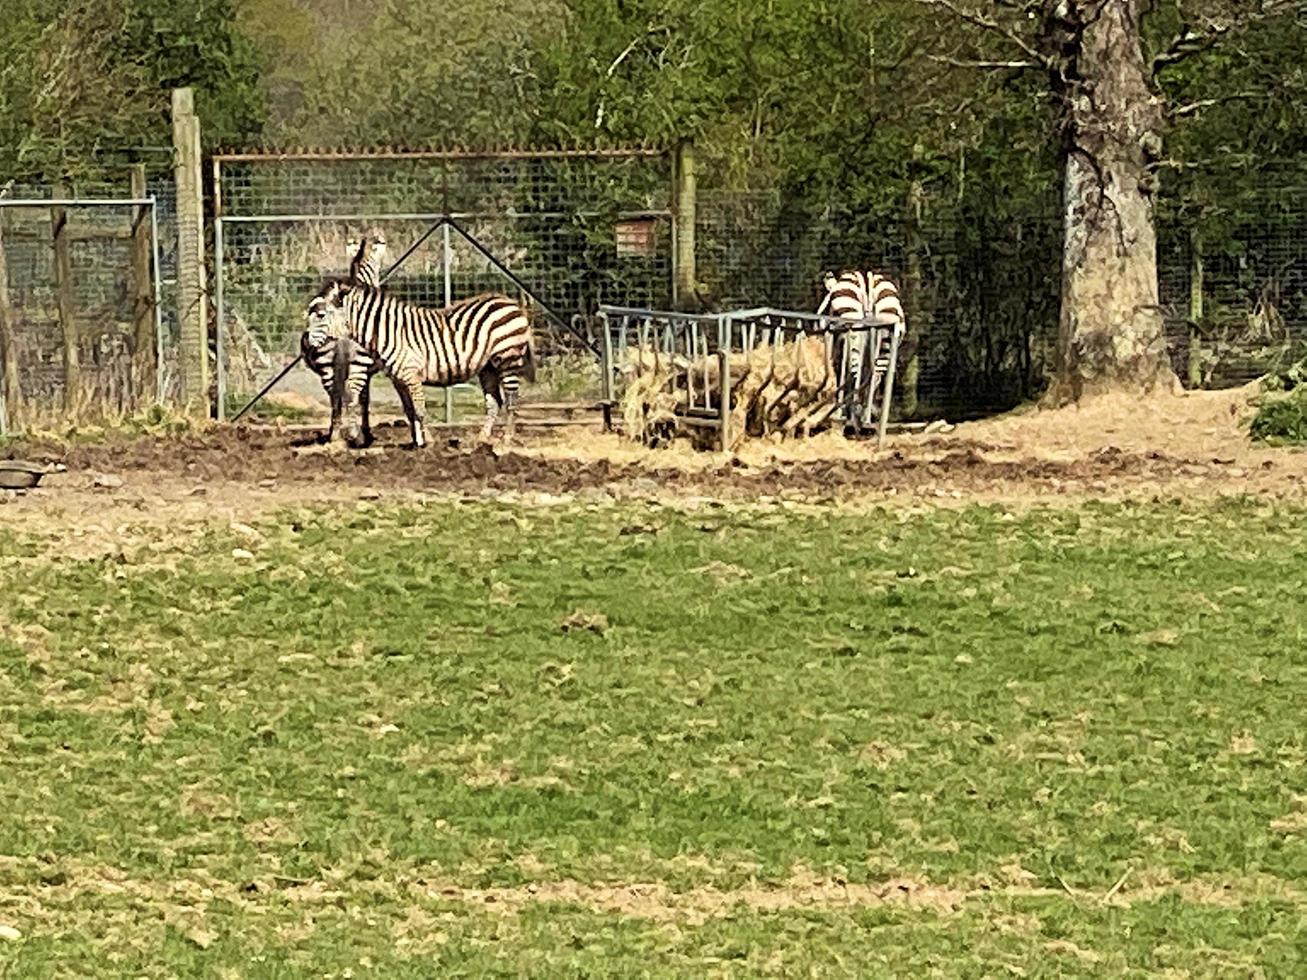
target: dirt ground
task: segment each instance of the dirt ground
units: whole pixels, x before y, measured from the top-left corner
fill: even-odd
[[[1049,411],[1031,409],[933,434],[892,436],[885,448],[829,434],[806,442],[750,444],[732,456],[675,448],[650,450],[594,428],[521,433],[512,447],[478,445],[464,433],[461,441],[437,435],[421,452],[406,449],[407,427],[394,423],[377,426],[378,444],[366,451],[328,451],[313,442],[314,429],[220,426],[169,438],[113,437],[94,444],[37,441],[8,446],[2,455],[66,464],[68,471],[47,476],[39,489],[0,506],[0,523],[40,519],[77,525],[241,517],[296,503],[458,494],[546,502],[562,497],[837,501],[1032,502],[1049,499],[1145,497],[1189,498],[1223,493],[1299,499],[1307,486],[1307,452],[1257,447],[1246,436],[1252,388],[1152,399],[1102,399],[1085,406]]]

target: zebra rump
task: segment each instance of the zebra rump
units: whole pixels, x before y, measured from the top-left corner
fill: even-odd
[[[905,318],[898,288],[891,280],[872,271],[852,270],[837,274],[828,271],[822,278],[826,293],[821,307],[828,315],[851,320],[871,318],[892,322],[896,331],[902,334],[905,329]],[[858,331],[845,335],[848,352],[848,371],[844,385],[845,421],[855,429],[868,424],[875,409],[872,403],[870,388],[877,374],[887,368],[887,359],[878,352],[872,357],[868,357],[873,335],[872,331]]]

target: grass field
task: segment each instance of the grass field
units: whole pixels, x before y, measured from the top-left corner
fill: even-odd
[[[420,508],[370,504],[281,514],[249,526],[141,528],[122,552],[88,561],[67,557],[57,535],[0,524],[0,927],[0,975],[457,976],[508,975],[1302,975],[1307,968],[1307,601],[1306,511],[1272,503],[1102,504],[1009,512],[999,506],[871,512],[769,508],[457,504]]]

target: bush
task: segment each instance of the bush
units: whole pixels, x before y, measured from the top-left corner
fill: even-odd
[[[1276,444],[1307,443],[1307,386],[1300,385],[1283,395],[1269,394],[1263,397],[1251,425],[1250,431],[1253,438]]]

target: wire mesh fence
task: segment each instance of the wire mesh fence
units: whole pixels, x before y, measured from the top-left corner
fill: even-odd
[[[4,403],[0,424],[10,429],[114,419],[158,402],[168,402],[175,391],[176,348],[165,284],[156,271],[166,267],[169,182],[160,175],[152,182],[143,166],[133,178],[38,186],[9,185],[0,199],[0,391]]]
[[[220,377],[222,408],[229,411],[244,403],[297,354],[307,302],[327,277],[344,275],[348,266],[347,243],[363,234],[381,232],[388,244],[388,290],[405,300],[437,308],[485,291],[503,292],[528,301],[535,314],[540,376],[525,401],[599,396],[599,378],[592,340],[573,321],[609,298],[662,306],[670,299],[672,226],[670,164],[665,154],[639,150],[614,152],[301,154],[291,155],[228,154],[215,158],[217,270],[216,305],[222,333]],[[291,372],[273,391],[321,404],[325,398],[318,382],[306,369]]]
[[[1055,188],[1016,199],[1002,197],[981,183],[963,194],[958,187],[921,186],[904,180],[880,186],[881,208],[859,211],[838,200],[813,200],[800,191],[732,189],[701,184],[697,244],[701,298],[716,310],[757,303],[815,309],[823,270],[870,268],[890,277],[901,287],[908,326],[896,403],[904,416],[968,417],[1005,409],[1041,393],[1055,364],[1059,317],[1062,230],[1060,201]],[[1307,354],[1307,170],[1305,164],[1260,161],[1252,170],[1195,170],[1163,184],[1158,206],[1159,297],[1176,374],[1190,387],[1218,387],[1244,383]]]

